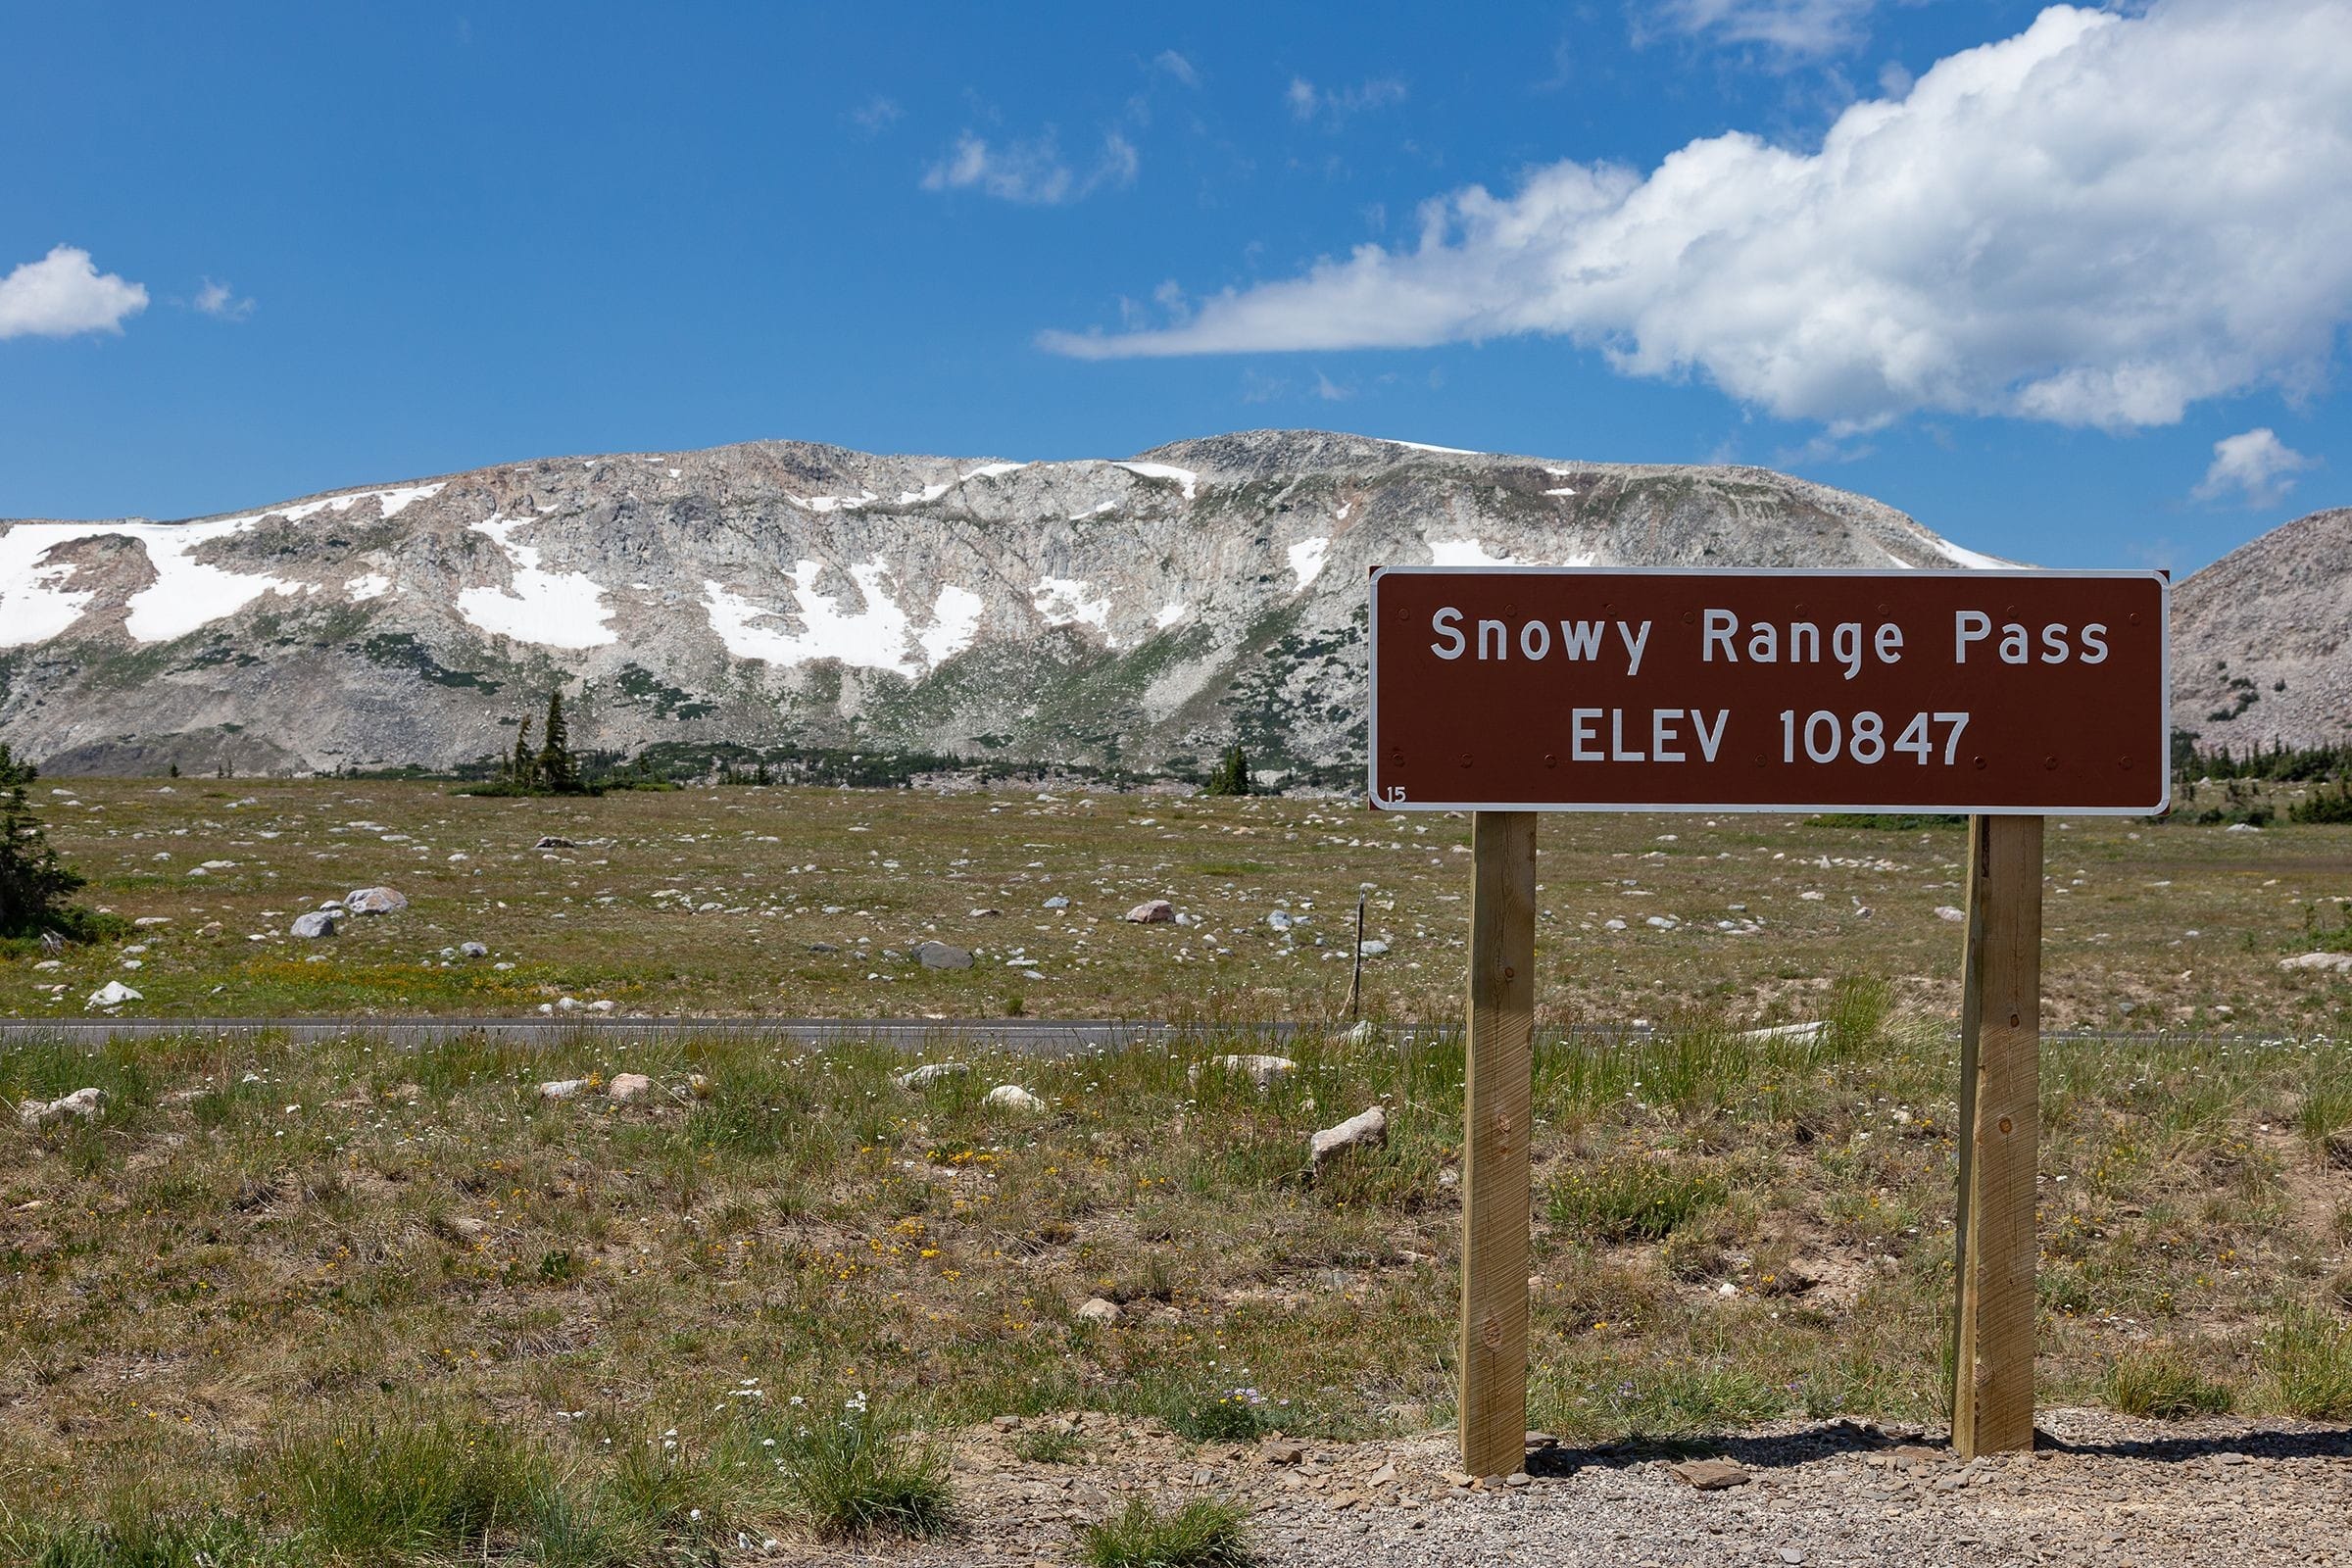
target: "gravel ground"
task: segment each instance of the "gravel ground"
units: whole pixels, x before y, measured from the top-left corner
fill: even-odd
[[[1087,1456],[1075,1465],[1025,1464],[1010,1453],[1011,1433],[985,1428],[959,1442],[955,1465],[968,1524],[953,1544],[883,1551],[784,1553],[790,1561],[921,1565],[1077,1562],[1077,1531],[1143,1490],[1167,1504],[1207,1493],[1248,1504],[1252,1544],[1266,1567],[1494,1564],[1564,1565],[1794,1564],[2352,1564],[2352,1430],[2282,1421],[2154,1423],[2085,1409],[2044,1411],[2040,1451],[1962,1465],[1936,1441],[1910,1430],[1848,1422],[1787,1424],[1690,1446],[1682,1455],[1656,1449],[1532,1447],[1526,1476],[1494,1486],[1462,1484],[1447,1434],[1369,1444],[1194,1447],[1153,1427],[1082,1418]],[[1674,1470],[1684,1458],[1732,1460],[1741,1478],[1719,1490],[1697,1490]]]

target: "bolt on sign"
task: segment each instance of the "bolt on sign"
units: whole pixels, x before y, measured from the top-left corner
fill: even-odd
[[[1371,584],[1369,796],[1380,809],[1471,811],[1473,859],[1466,1058],[1459,1433],[1464,1467],[1476,1476],[1507,1475],[1521,1466],[1526,1416],[1536,824],[1544,810],[1905,811],[1971,815],[1962,995],[1952,1442],[1962,1456],[2032,1447],[2041,862],[2044,814],[2158,814],[2169,807],[2167,580],[2154,572],[1929,571],[1887,572],[1386,567]]]
[[[2153,814],[2166,809],[2170,789],[2165,578],[2154,572],[1917,571],[1877,573],[1528,568],[1390,567],[1372,579],[1370,732],[1372,801],[1388,809],[1900,810],[1933,812]]]

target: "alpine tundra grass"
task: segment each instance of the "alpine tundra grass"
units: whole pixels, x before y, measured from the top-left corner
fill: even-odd
[[[139,992],[124,1014],[193,1016],[563,1014],[770,1016],[1107,1017],[1328,1023],[1347,1013],[1357,900],[1365,899],[1364,1016],[1424,1023],[1459,1018],[1467,927],[1468,819],[1374,812],[1344,800],[728,787],[586,799],[480,799],[420,782],[45,779],[35,788],[53,844],[91,883],[83,899],[136,924],[127,941],[47,954],[33,941],[0,945],[0,1016],[82,1016],[109,981]],[[1538,1008],[1555,1026],[1708,1013],[1740,1025],[1820,1019],[1838,975],[1885,975],[1904,1006],[1950,1013],[1957,1008],[1964,833],[1927,819],[1576,815],[1548,817],[1539,831]],[[2045,1025],[2054,1028],[2352,1034],[2352,977],[2278,961],[2350,939],[2352,827],[2278,822],[2259,832],[2123,819],[2057,820],[2047,835]],[[295,918],[358,888],[389,884],[411,900],[405,910],[344,919],[335,937],[291,936]],[[1128,925],[1119,916],[1152,899],[1170,900],[1182,923]],[[970,952],[970,968],[927,968],[915,953],[927,941]],[[1686,1080],[1737,1043],[1715,1042],[1675,1069]]]
[[[1270,1084],[1192,1065],[1255,1042],[1206,1029],[1164,1046],[1051,1060],[1001,1054],[944,1037],[931,1056],[970,1070],[902,1089],[906,1057],[854,1044],[818,1051],[746,1034],[682,1042],[613,1024],[536,1050],[466,1037],[409,1051],[356,1033],[317,1045],[253,1034],[0,1050],[0,1098],[107,1090],[96,1118],[0,1122],[0,1538],[18,1557],[55,1562],[645,1562],[827,1537],[954,1529],[953,1454],[997,1415],[1077,1433],[1099,1412],[1215,1448],[1276,1433],[1321,1441],[1441,1428],[1452,1420],[1462,1056],[1450,1035],[1300,1036]],[[1942,1019],[1897,1005],[1887,985],[1849,981],[1829,998],[1826,1029],[1735,1042],[1735,1018],[1696,1013],[1624,1040],[1539,1033],[1532,1421],[1573,1442],[1686,1438],[1798,1412],[1936,1420],[1950,1309],[1955,1049]],[[2039,1332],[2042,1400],[2342,1418],[2352,1323],[2344,1291],[2352,1175],[2300,1125],[2300,1106],[2347,1070],[2343,1046],[2176,1039],[2049,1043],[2046,1047]],[[1307,1135],[1375,1102],[1390,1111],[1390,1141],[1308,1175]],[[542,1080],[611,1081],[646,1073],[651,1096],[542,1098]],[[1042,1110],[987,1103],[1001,1083],[1025,1085]],[[1039,1457],[1081,1469],[1099,1461],[1079,1440]]]

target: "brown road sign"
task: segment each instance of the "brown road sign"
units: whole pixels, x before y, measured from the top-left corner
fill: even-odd
[[[1388,809],[1891,810],[2007,814],[2141,814],[2169,806],[2168,583],[2159,572],[1962,571],[1838,572],[1390,566],[1372,578],[1370,785],[1374,804]]]

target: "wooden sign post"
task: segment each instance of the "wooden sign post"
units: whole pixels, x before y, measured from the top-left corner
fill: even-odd
[[[1460,1437],[1464,1468],[1479,1477],[1512,1473],[1523,1463],[1527,1378],[1535,813],[1545,810],[1970,813],[1955,1330],[1954,1444],[1967,1456],[2033,1444],[2040,878],[2045,814],[2159,814],[2169,806],[2168,586],[2161,573],[2001,570],[1880,572],[1384,567],[1372,578],[1368,793],[1378,809],[1471,812],[1474,865],[1465,1108]]]
[[[1536,814],[1528,811],[1479,811],[1472,818],[1473,864],[1463,1159],[1464,1242],[1460,1345],[1460,1444],[1465,1470],[1479,1477],[1506,1476],[1522,1468],[1525,1453],[1530,1224]]]
[[[1953,1442],[1960,1457],[2033,1447],[2038,1098],[2038,1003],[2044,823],[2040,816],[1976,816],[1971,819],[1961,1029],[1959,1188],[1955,1243],[1956,1278]]]

